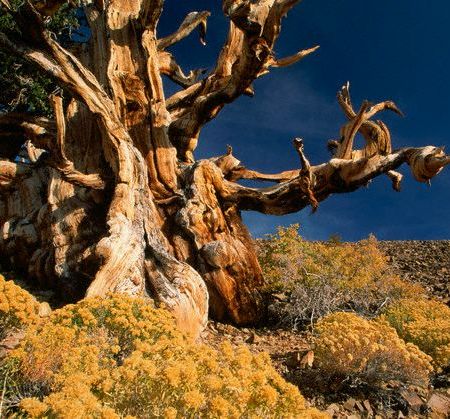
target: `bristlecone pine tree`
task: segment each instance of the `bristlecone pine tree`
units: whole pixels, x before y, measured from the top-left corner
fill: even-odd
[[[201,71],[183,72],[168,48],[199,28],[201,43],[205,42],[206,23],[209,12],[190,12],[175,33],[157,39],[157,26],[164,0],[92,0],[83,3],[92,34],[88,46],[64,48],[46,28],[46,23],[65,0],[24,1],[18,9],[13,9],[7,0],[0,0],[3,13],[10,13],[20,30],[19,38],[0,32],[0,48],[31,63],[61,86],[65,95],[53,94],[50,98],[54,111],[54,119],[15,113],[1,114],[0,173],[0,253],[14,268],[26,271],[29,279],[58,290],[67,298],[102,296],[115,292],[147,296],[171,309],[184,329],[199,333],[209,316],[242,324],[255,323],[261,312],[261,300],[258,291],[263,279],[251,238],[241,219],[240,210],[249,210],[278,215],[296,212],[310,205],[314,211],[320,202],[334,193],[354,191],[378,175],[385,174],[391,178],[395,189],[399,189],[401,175],[394,170],[406,162],[417,181],[426,182],[450,162],[442,149],[433,146],[392,150],[389,130],[383,122],[371,119],[382,110],[401,112],[391,100],[373,105],[365,101],[359,109],[352,107],[348,84],[338,93],[338,101],[348,120],[340,132],[339,139],[328,144],[333,156],[328,162],[315,166],[310,165],[300,139],[294,140],[294,147],[299,156],[299,168],[276,174],[263,174],[246,168],[233,156],[231,147],[221,156],[196,161],[193,155],[202,127],[215,117],[223,107],[241,95],[253,95],[252,82],[277,67],[294,64],[318,48],[311,48],[285,58],[275,57],[273,52],[282,19],[300,0],[223,0],[223,12],[229,19],[229,32],[214,69],[200,79]],[[276,182],[274,186],[259,189],[246,187],[236,182],[242,178]],[[166,98],[163,89],[163,75],[183,86],[180,91]],[[29,162],[16,162],[11,152],[15,144],[27,145]],[[358,132],[365,138],[365,147],[354,151],[354,139]]]

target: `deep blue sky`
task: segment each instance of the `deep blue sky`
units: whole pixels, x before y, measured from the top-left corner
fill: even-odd
[[[298,167],[298,158],[291,144],[292,137],[298,136],[304,139],[307,154],[314,165],[330,159],[325,145],[328,139],[337,137],[339,128],[344,119],[335,99],[336,92],[347,80],[351,81],[353,101],[357,107],[364,98],[374,101],[393,99],[405,113],[405,118],[387,114],[380,115],[391,129],[394,146],[446,145],[450,151],[450,2],[446,0],[421,1],[401,0],[304,0],[284,20],[281,35],[274,51],[282,57],[317,44],[322,45],[318,52],[288,69],[277,69],[255,82],[255,98],[242,97],[228,106],[203,129],[195,155],[197,159],[223,154],[227,143],[233,145],[235,154],[247,167],[266,172],[274,172]],[[415,182],[410,175],[409,169],[407,165],[400,170],[406,175],[401,193],[394,193],[386,176],[375,179],[369,187],[350,194],[335,195],[322,202],[316,214],[311,215],[309,210],[281,217],[246,212],[243,216],[255,237],[274,231],[278,225],[301,223],[301,234],[308,239],[325,239],[334,233],[346,240],[358,240],[373,232],[379,239],[450,239],[450,167],[436,177],[431,187]],[[159,37],[174,31],[188,11],[210,10],[212,14],[208,25],[207,46],[201,46],[195,33],[172,49],[184,70],[201,67],[212,68],[226,36],[227,24],[220,10],[220,0],[166,0],[164,14],[159,27]]]

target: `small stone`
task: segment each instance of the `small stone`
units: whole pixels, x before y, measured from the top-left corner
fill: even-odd
[[[245,342],[251,344],[255,344],[261,341],[261,338],[254,332],[252,332],[249,337],[245,340]]]
[[[333,416],[335,413],[339,412],[340,408],[338,404],[332,403],[327,407],[326,412],[331,416]]]
[[[346,410],[350,410],[354,409],[356,402],[356,400],[352,398],[349,398],[343,405],[343,406]]]
[[[225,331],[226,332],[231,335],[232,335],[236,334],[236,330],[233,326],[229,324],[225,324],[223,327]]]
[[[411,409],[416,412],[420,412],[421,408],[424,403],[420,397],[415,393],[407,390],[402,390],[400,393],[403,398]]]
[[[356,407],[359,411],[364,412],[365,410],[364,406],[363,405],[360,401],[356,401],[355,404]]]
[[[368,414],[373,414],[373,410],[369,401],[370,400],[364,400],[363,405],[365,409],[370,413]]]
[[[314,352],[311,350],[310,350],[303,356],[300,362],[300,364],[301,368],[305,368],[307,367],[311,368],[313,366],[314,358]]]
[[[440,413],[446,416],[450,415],[450,398],[444,395],[445,394],[441,394],[433,393],[429,400],[427,404],[428,406],[432,411],[436,413]]]
[[[25,331],[23,330],[12,330],[12,331],[8,333],[6,337],[2,340],[0,342],[0,353],[1,353],[0,357],[3,357],[8,352],[13,349],[17,347],[25,335]]]
[[[47,317],[51,314],[52,310],[50,306],[47,302],[43,302],[39,304],[39,311],[38,313],[40,317]]]

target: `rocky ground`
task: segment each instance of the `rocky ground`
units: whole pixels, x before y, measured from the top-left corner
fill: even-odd
[[[221,342],[228,341],[235,345],[246,345],[254,352],[265,351],[269,353],[277,370],[289,381],[299,385],[302,392],[311,404],[327,412],[334,418],[401,418],[405,417],[418,418],[450,418],[450,377],[444,375],[435,379],[433,387],[427,390],[412,387],[396,388],[387,388],[383,391],[371,392],[347,391],[328,389],[325,396],[316,391],[313,386],[309,386],[308,369],[313,356],[307,334],[276,328],[265,327],[257,329],[239,328],[211,321],[203,337],[205,342],[218,348]],[[449,304],[450,298],[450,241],[386,241],[379,243],[381,249],[385,252],[394,271],[409,281],[419,283],[425,287],[430,294]]]
[[[247,328],[238,328],[228,325],[211,321],[203,336],[204,341],[213,347],[220,348],[220,344],[226,340],[234,345],[247,345],[252,352],[264,351],[269,353],[275,367],[282,376],[289,381],[299,386],[302,393],[311,405],[329,413],[330,417],[338,419],[385,418],[450,418],[450,390],[447,382],[427,390],[417,387],[400,387],[394,386],[374,392],[366,389],[326,389],[319,392],[314,385],[310,385],[314,371],[310,370],[310,366],[313,361],[313,353],[306,333],[264,327],[259,329]]]
[[[449,305],[450,299],[450,240],[443,240],[439,241],[380,241],[379,246],[389,258],[389,262],[395,271],[404,278],[421,284],[428,290],[429,294],[441,299]]]
[[[382,391],[372,392],[353,391],[329,388],[321,393],[309,382],[308,372],[313,359],[313,354],[307,334],[273,327],[249,328],[237,328],[226,324],[210,321],[203,335],[204,342],[218,348],[222,342],[228,341],[235,345],[247,345],[252,352],[265,351],[269,353],[277,370],[289,381],[298,385],[310,404],[328,412],[331,417],[355,419],[362,418],[450,418],[450,377],[443,375],[434,381],[434,388],[426,390],[411,387],[398,389],[389,387]],[[387,255],[393,270],[407,280],[422,284],[430,294],[449,304],[450,300],[450,240],[446,241],[391,241],[379,242],[380,247]],[[16,277],[16,282],[31,292],[49,310],[48,303],[55,309],[58,304],[52,292],[33,289]],[[12,336],[10,341],[0,343],[0,352],[10,349],[16,345],[21,336]]]

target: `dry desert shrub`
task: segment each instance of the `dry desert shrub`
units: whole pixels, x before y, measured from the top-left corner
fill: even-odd
[[[412,343],[406,343],[399,337],[394,329],[385,323],[374,320],[366,320],[353,313],[338,312],[329,315],[318,321],[315,330],[315,364],[323,377],[330,381],[339,382],[346,381],[351,384],[362,383],[372,386],[378,386],[391,381],[427,386],[428,376],[433,369],[431,363],[431,358]]]
[[[271,314],[282,323],[295,327],[302,323],[308,322],[312,323],[323,316],[336,311],[343,310],[353,311],[359,314],[372,317],[378,314],[380,309],[387,304],[400,298],[416,296],[425,293],[421,287],[407,283],[391,273],[388,267],[386,258],[380,250],[374,237],[355,243],[342,243],[337,240],[326,242],[310,242],[303,239],[298,233],[298,224],[285,228],[279,228],[278,232],[259,242],[259,257],[267,283],[267,290],[271,293],[284,293],[282,302],[276,302],[269,307]]]
[[[381,317],[389,323],[405,341],[414,343],[424,352],[433,357],[433,362],[437,369],[441,369],[449,366],[450,362],[450,308],[446,305],[438,301],[422,299],[405,299],[400,300],[389,306]]]

